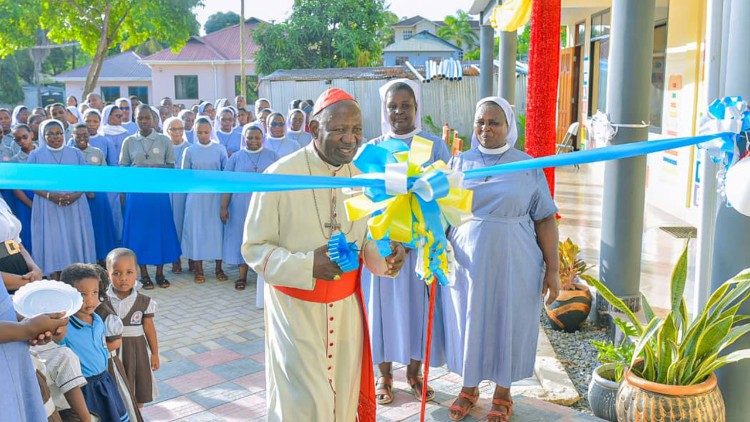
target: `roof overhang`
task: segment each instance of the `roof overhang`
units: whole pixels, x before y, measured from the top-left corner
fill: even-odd
[[[97,81],[102,81],[111,82],[115,81],[132,82],[151,82],[151,77],[99,77]],[[54,77],[53,75],[52,79],[61,82],[85,82],[87,78],[85,77]]]
[[[239,60],[143,60],[140,62],[148,66],[157,65],[182,65],[205,64],[215,65],[230,64],[239,64],[242,62]],[[254,59],[246,59],[244,63],[254,63]]]

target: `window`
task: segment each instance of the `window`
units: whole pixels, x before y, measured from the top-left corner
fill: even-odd
[[[246,99],[249,104],[255,101],[258,97],[257,89],[258,87],[258,75],[246,75]],[[241,79],[240,75],[235,75],[234,80],[234,89],[235,95],[241,95]]]
[[[405,65],[406,62],[409,61],[409,57],[407,56],[397,56],[395,60],[395,65]]]
[[[581,21],[581,22],[575,24],[575,31],[574,35],[575,37],[575,41],[574,45],[576,46],[583,45],[585,40],[585,21]]]
[[[101,94],[105,102],[114,102],[118,98],[120,98],[120,86],[101,86]]]
[[[403,33],[403,40],[407,40],[411,38],[413,35],[413,31],[411,30],[404,30]]]
[[[657,25],[654,29],[654,41],[652,63],[652,71],[650,93],[650,112],[649,116],[650,122],[650,131],[660,133],[662,128],[662,123],[663,101],[665,86],[665,64],[667,40],[667,27],[665,23]]]
[[[175,99],[198,99],[198,75],[174,75],[175,85]]]
[[[147,104],[149,103],[148,87],[144,86],[129,86],[128,89],[128,96],[136,95],[140,101]]]
[[[610,9],[606,9],[591,16],[592,24],[592,31],[591,38],[594,39],[609,36],[610,32]]]

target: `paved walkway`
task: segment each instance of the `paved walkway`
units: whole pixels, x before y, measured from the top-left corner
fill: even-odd
[[[151,421],[242,421],[263,420],[265,416],[263,312],[255,308],[255,284],[251,280],[245,292],[236,292],[232,285],[237,271],[229,268],[229,282],[217,282],[207,270],[208,281],[202,285],[193,284],[191,273],[179,276],[166,273],[172,284],[172,288],[154,290],[149,294],[158,301],[157,322],[162,365],[157,372],[159,399],[144,409],[144,416]],[[579,171],[568,169],[559,170],[556,197],[563,218],[560,225],[562,239],[569,236],[582,246],[584,257],[591,263],[597,263],[601,217],[601,178],[595,170],[585,166]],[[679,223],[653,209],[648,209],[644,238],[643,288],[656,307],[667,303],[665,287],[671,266],[684,244],[656,228],[664,223]],[[517,383],[513,389],[516,403],[514,421],[587,421],[596,419],[563,407],[522,396],[526,392],[532,392],[540,387],[538,379],[533,378]],[[448,408],[461,386],[459,377],[442,369],[432,369],[429,383],[436,389],[436,400],[428,405],[428,420],[448,420]],[[379,408],[378,421],[418,420],[419,404],[408,392],[405,380],[405,371],[402,367],[395,370],[395,402]],[[482,398],[467,420],[483,420],[489,410],[492,388],[488,382],[481,386]]]

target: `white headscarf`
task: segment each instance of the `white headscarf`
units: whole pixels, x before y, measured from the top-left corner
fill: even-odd
[[[118,107],[115,105],[108,105],[103,109],[102,116],[102,120],[98,132],[101,135],[109,135],[113,136],[122,134],[127,132],[127,129],[119,125],[110,125],[108,121],[110,116],[113,109]]]
[[[476,103],[475,114],[482,104],[489,102],[496,104],[502,109],[505,115],[508,126],[508,132],[506,138],[506,142],[511,148],[514,147],[518,137],[518,132],[516,120],[512,107],[503,97],[491,96],[490,97],[486,97],[480,100]],[[472,130],[472,146],[479,145],[479,141],[476,135],[476,131]]]
[[[285,132],[284,136],[280,138],[278,138],[274,137],[271,133],[271,124],[273,120],[276,116],[279,116],[286,121],[286,119],[282,113],[278,112],[272,112],[266,119],[266,126],[268,131],[266,135],[266,138],[270,140],[281,140],[285,138],[286,134],[286,126],[284,126]]]
[[[307,117],[304,110],[298,108],[293,110],[289,111],[286,121],[287,125],[287,133],[299,134],[305,131],[307,123]],[[300,130],[296,131],[292,130],[291,125],[292,116],[297,112],[301,113],[303,117],[303,121]]]
[[[240,149],[252,154],[261,152],[266,141],[266,137],[262,125],[258,122],[250,122],[252,123],[245,124],[242,129],[241,134],[242,137]],[[246,136],[247,132],[252,129],[256,129],[260,131],[262,136],[261,141],[261,145],[259,149],[254,151],[248,149],[247,147]]]
[[[170,125],[174,122],[179,122],[184,124],[182,120],[178,117],[168,117],[164,122],[164,132],[168,131]],[[183,133],[182,137],[183,141],[180,145],[185,142],[188,142],[185,131],[183,131]],[[170,141],[172,140],[171,136],[168,134],[166,135],[169,137]]]
[[[422,129],[421,120],[421,110],[422,106],[421,101],[421,94],[420,85],[416,82],[409,79],[399,78],[390,81],[380,87],[379,91],[381,99],[381,132],[384,138],[404,139],[408,139],[419,133]],[[386,102],[386,96],[390,88],[399,83],[406,84],[411,90],[414,95],[416,107],[415,121],[414,123],[415,129],[410,133],[399,135],[393,133],[388,117],[388,112]]]
[[[149,106],[152,111],[156,113],[156,119],[158,124],[156,128],[153,129],[159,129],[159,131],[164,131],[162,130],[163,126],[163,123],[161,118],[159,109],[158,108],[153,106]]]
[[[221,107],[218,111],[214,120],[213,124],[216,132],[220,132],[224,134],[230,134],[237,125],[237,114],[232,107]],[[231,112],[235,120],[235,121],[232,127],[229,132],[224,132],[221,128],[221,115],[226,112]]]
[[[197,145],[203,147],[207,147],[214,143],[219,143],[217,139],[216,139],[214,135],[215,133],[213,129],[213,124],[208,116],[203,116],[196,118],[193,129],[194,129],[196,134],[195,139],[193,145]],[[199,124],[208,124],[211,128],[211,138],[209,143],[205,145],[201,143],[198,137],[197,130]]]
[[[29,111],[28,107],[24,105],[19,105],[14,108],[14,109],[12,113],[11,120],[11,126],[14,126],[20,123],[23,123],[18,120],[18,116],[22,110],[26,110]]]
[[[83,117],[81,113],[76,106],[69,106],[65,109],[77,119],[77,123],[82,123],[83,121]]]
[[[53,125],[59,125],[63,132],[63,138],[65,135],[65,128],[62,122],[58,120],[54,119],[48,119],[39,124],[39,135],[40,133],[39,140],[40,144],[52,151],[61,151],[65,146],[65,140],[60,147],[56,149],[50,147],[46,142],[45,132],[46,132],[48,126]]]
[[[262,109],[259,110],[258,107],[260,103],[260,102],[264,101],[268,102],[269,106],[268,108],[271,108],[271,101],[266,98],[258,98],[254,103],[254,112],[256,115],[256,119],[257,117],[257,115]]]
[[[133,122],[133,118],[134,112],[132,105],[132,103],[130,99],[125,97],[120,97],[122,98],[118,98],[115,102],[115,106],[116,104],[119,108],[119,103],[123,101],[127,102],[129,108],[128,119],[127,121],[123,120],[121,124],[127,124]]]
[[[102,115],[100,111],[94,108],[88,108],[83,114],[83,118],[82,122],[85,123],[86,116],[90,114],[95,114],[99,117],[100,121],[100,125],[97,131],[98,134],[101,130],[103,122]]]

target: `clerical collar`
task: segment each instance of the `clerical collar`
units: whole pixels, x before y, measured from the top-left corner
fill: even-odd
[[[259,149],[255,150],[251,150],[247,148],[243,148],[242,150],[250,154],[257,154],[264,150],[262,146]]]
[[[212,141],[207,144],[204,144],[199,141],[196,143],[201,147],[206,148],[210,148],[214,142]]]
[[[404,140],[413,138],[414,136],[418,134],[422,130],[419,128],[415,128],[414,130],[405,134],[396,134],[392,131],[391,131],[385,136],[389,138]]]
[[[281,141],[285,140],[285,137],[274,137],[269,135],[266,139],[270,141]]]
[[[478,147],[479,151],[484,154],[491,155],[498,155],[502,154],[506,152],[510,149],[510,145],[507,143],[501,147],[489,149],[484,147],[480,144]]]
[[[64,143],[58,148],[53,148],[48,145],[50,144],[45,144],[46,148],[52,151],[56,152],[61,151],[65,148],[65,144]]]

